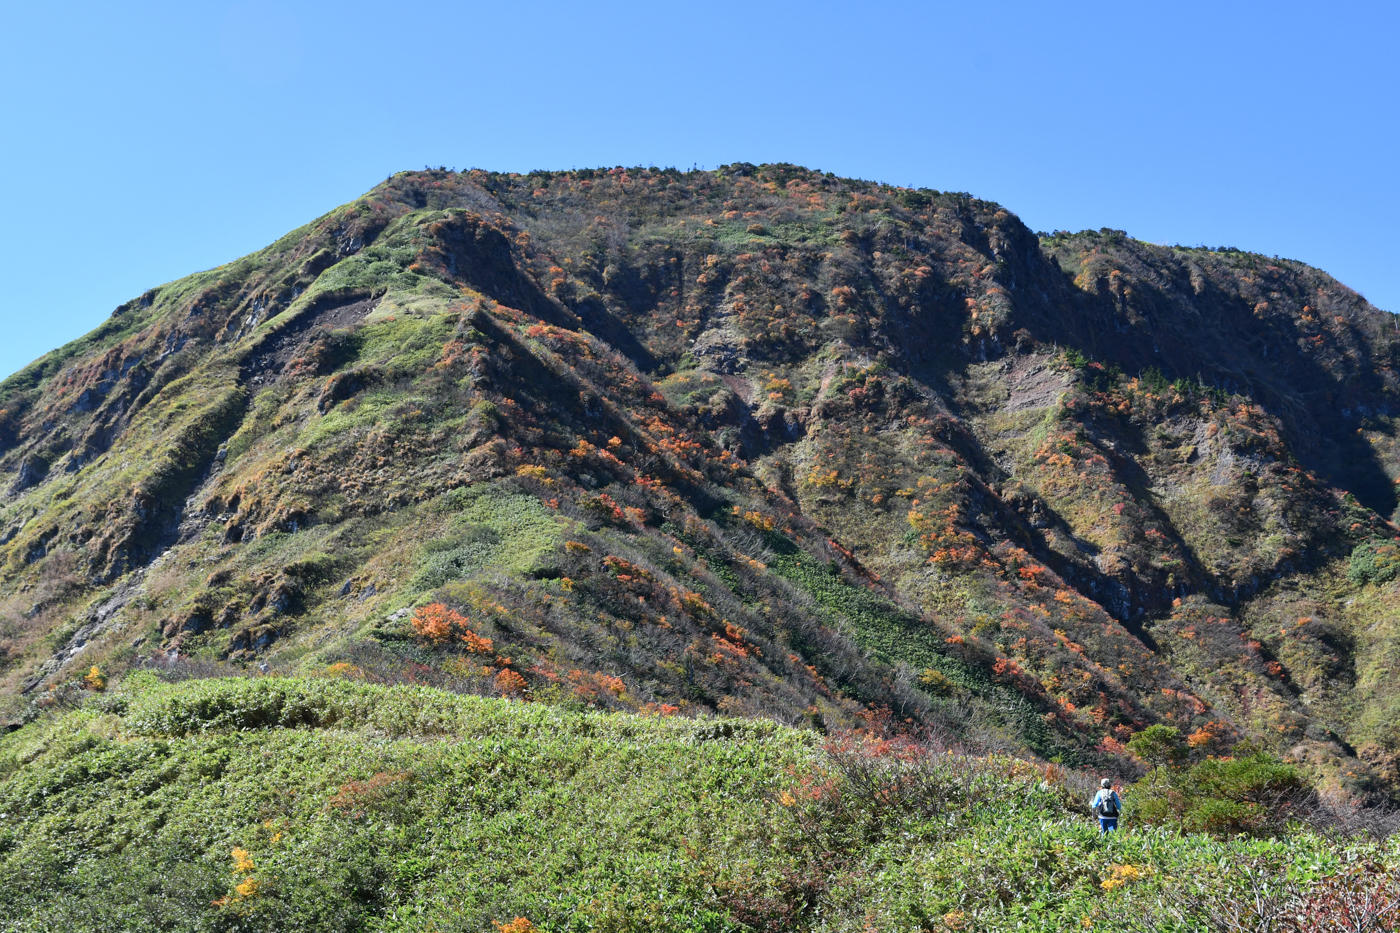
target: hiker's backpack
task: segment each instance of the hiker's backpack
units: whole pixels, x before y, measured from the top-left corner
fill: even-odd
[[[1109,818],[1115,818],[1119,816],[1119,808],[1116,794],[1110,790],[1109,794],[1101,796],[1099,808],[1101,816]]]

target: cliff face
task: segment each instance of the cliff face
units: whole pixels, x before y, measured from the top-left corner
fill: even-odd
[[[0,676],[16,712],[47,685],[160,657],[443,683],[462,689],[671,714],[719,710],[823,727],[893,719],[940,726],[1070,760],[1111,764],[1132,732],[1156,721],[1179,725],[1202,754],[1248,737],[1308,761],[1353,793],[1383,794],[1394,780],[1394,693],[1385,674],[1394,636],[1396,355],[1395,321],[1323,273],[1292,261],[1244,253],[1149,246],[1116,231],[1038,237],[1001,207],[963,195],[890,188],[786,166],[732,165],[712,174],[638,169],[531,174],[408,172],[246,259],[147,292],[87,337],[46,356],[0,386],[0,467],[8,493],[0,513]],[[420,605],[445,606],[435,629]]]

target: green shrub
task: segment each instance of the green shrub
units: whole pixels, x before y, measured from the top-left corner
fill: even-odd
[[[1129,751],[1155,768],[1159,768],[1181,759],[1185,754],[1185,748],[1179,729],[1161,724],[1156,724],[1141,731],[1132,736],[1127,745]]]
[[[1288,830],[1290,822],[1307,814],[1315,798],[1303,773],[1296,767],[1263,752],[1240,758],[1210,758],[1187,769],[1173,772],[1160,768],[1134,786],[1128,796],[1127,821],[1175,827],[1190,832],[1205,832],[1217,835],[1277,836]]]
[[[1368,583],[1385,583],[1395,578],[1400,569],[1400,544],[1377,538],[1371,538],[1355,546],[1351,555],[1347,572],[1348,579],[1354,584],[1361,585]]]

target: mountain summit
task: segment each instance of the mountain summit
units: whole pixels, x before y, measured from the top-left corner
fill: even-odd
[[[512,174],[436,171],[403,173],[257,253],[144,293],[87,336],[45,356],[0,385],[0,703],[16,721],[51,687],[148,663],[319,673],[670,715],[751,715],[818,730],[875,722],[923,726],[1065,762],[1131,770],[1124,743],[1153,723],[1177,726],[1202,753],[1250,741],[1302,762],[1335,791],[1377,801],[1397,791],[1396,590],[1400,333],[1393,317],[1304,263],[1237,250],[1153,246],[1111,229],[1038,236],[1002,207],[964,194],[881,186],[787,165],[732,164],[710,173],[641,168]]]

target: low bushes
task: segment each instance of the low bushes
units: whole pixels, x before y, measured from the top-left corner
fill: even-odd
[[[1206,832],[1219,835],[1273,836],[1286,832],[1291,822],[1310,815],[1317,800],[1301,770],[1263,752],[1237,758],[1209,758],[1183,770],[1172,771],[1159,767],[1134,786],[1128,798],[1126,816],[1129,821],[1177,827],[1189,832]]]
[[[1126,819],[1124,831],[1103,838],[1087,812],[1088,776],[1003,755],[976,756],[939,742],[844,732],[826,741],[767,721],[637,717],[451,694],[429,688],[273,677],[162,682],[144,673],[89,699],[85,708],[47,714],[0,740],[0,931],[374,931],[589,930],[733,933],[761,930],[1208,930],[1211,909],[1246,915],[1252,877],[1232,869],[1257,863],[1320,903],[1395,896],[1386,849],[1302,832],[1270,838],[1179,833],[1201,807],[1170,807],[1204,798],[1256,802],[1293,780],[1289,767],[1261,756],[1158,776],[1171,805],[1160,822]],[[1128,799],[1147,814],[1151,790]]]
[[[152,674],[131,675],[115,702],[124,702],[123,729],[134,736],[181,738],[203,734],[278,729],[369,729],[386,736],[449,736],[460,739],[484,735],[519,736],[541,731],[557,735],[612,737],[645,743],[670,741],[697,743],[720,738],[748,741],[778,740],[798,748],[811,746],[811,735],[787,730],[768,720],[726,719],[669,719],[660,721],[622,716],[567,712],[559,708],[533,704],[513,706],[483,697],[455,695],[430,687],[408,686],[387,687],[338,679],[244,678],[193,680],[163,685]]]

